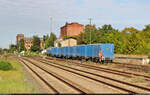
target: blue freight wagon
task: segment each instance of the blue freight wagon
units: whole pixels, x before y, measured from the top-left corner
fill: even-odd
[[[70,58],[85,59],[91,59],[97,61],[99,61],[99,52],[102,52],[102,61],[108,61],[106,60],[112,61],[114,58],[114,44],[93,44],[89,45],[80,45],[76,46],[64,47],[54,47],[50,49],[47,49],[47,55],[56,56],[56,57],[65,58]]]
[[[58,48],[58,57],[61,57],[61,51],[62,47]]]

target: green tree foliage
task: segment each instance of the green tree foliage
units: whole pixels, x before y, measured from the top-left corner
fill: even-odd
[[[115,53],[124,54],[149,54],[150,48],[150,25],[146,25],[144,29],[141,31],[138,30],[132,27],[126,28],[121,31],[118,30],[113,28],[111,25],[105,25],[101,27],[97,28],[96,27],[95,25],[86,25],[85,28],[84,32],[77,36],[76,37],[79,45],[82,44],[90,44],[90,31],[91,33],[91,42],[92,44],[99,43],[113,43],[115,47]]]
[[[17,45],[11,44],[9,47],[9,52],[14,53],[12,52],[17,51]]]
[[[13,69],[13,67],[9,62],[1,61],[0,62],[0,70],[7,71]]]
[[[68,38],[70,37],[66,35],[64,35],[63,40],[67,39]]]
[[[48,34],[46,37],[45,46],[45,48],[47,48],[51,46],[52,48],[54,45],[54,41],[57,39],[55,34],[53,33],[51,33],[49,38]]]
[[[95,25],[89,26],[91,25],[86,25],[85,28],[85,40],[84,40],[86,44],[95,43],[96,43],[97,39],[98,41],[96,34],[96,32],[97,30]],[[91,36],[90,37],[90,35],[91,35]]]
[[[85,38],[85,33],[81,33],[81,34],[78,35],[80,36],[76,36],[77,42],[77,44],[81,44],[79,45],[84,44],[85,44],[84,40],[85,40],[84,36]]]
[[[59,41],[58,43],[58,47],[61,47],[61,43]]]
[[[150,23],[149,25],[145,25],[145,29],[144,27],[143,31],[150,31]]]
[[[9,51],[6,47],[5,49],[4,47],[3,52],[9,52]]]
[[[0,48],[0,55],[3,54],[3,50],[4,49]]]
[[[78,44],[90,44],[90,43],[97,43],[98,41],[99,36],[97,36],[97,34],[98,33],[95,25],[91,25],[91,26],[90,25],[87,25],[85,27],[84,33],[81,33],[79,36],[75,37],[77,40],[78,41]],[[90,35],[92,35],[90,36]],[[91,38],[90,38],[91,37]]]
[[[22,39],[18,42],[20,43],[17,43],[17,48],[19,52],[24,51],[26,50],[24,44],[24,39]]]
[[[33,39],[33,45],[31,47],[31,51],[36,52],[40,51],[40,38],[38,36],[34,36]]]

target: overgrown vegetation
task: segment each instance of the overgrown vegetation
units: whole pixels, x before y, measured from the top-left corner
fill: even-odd
[[[10,65],[6,67],[9,67],[11,64],[11,69],[12,67],[14,68],[6,71],[7,70],[0,70],[0,92],[1,94],[6,93],[4,94],[9,93],[33,93],[35,92],[32,86],[25,81],[25,78],[24,73],[23,73],[21,64],[18,63],[14,61],[8,59],[6,63],[5,59],[0,59],[0,66],[1,64],[5,64],[5,66],[4,67],[9,64]]]
[[[140,31],[132,27],[126,28],[121,31],[118,30],[113,28],[111,25],[105,25],[101,27],[97,28],[96,27],[95,25],[89,26],[91,25],[86,25],[84,31],[86,32],[79,34],[81,35],[76,36],[76,38],[78,42],[79,46],[81,44],[90,44],[90,33],[91,35],[91,44],[102,43],[113,43],[115,47],[115,53],[120,54],[142,54],[149,55],[150,47],[150,25],[146,25],[144,29]]]
[[[24,42],[24,39],[21,39],[17,45],[17,48],[19,52],[27,50],[25,48]]]
[[[46,35],[45,40],[45,48],[47,48],[51,46],[52,48],[54,46],[54,42],[57,38],[55,34],[53,33],[51,33],[50,36]]]
[[[150,25],[146,25],[144,29],[143,30],[139,30],[135,28],[131,27],[126,28],[121,31],[117,30],[119,29],[115,29],[110,25],[103,25],[102,27],[98,27],[98,28],[94,25],[86,25],[84,31],[84,32],[77,36],[74,36],[75,39],[76,37],[78,44],[79,45],[83,44],[87,45],[85,44],[107,43],[113,43],[115,47],[114,47],[116,55],[117,54],[129,54],[150,55],[149,50],[150,52]],[[57,39],[55,34],[53,33],[51,33],[49,37],[47,34],[44,38],[45,40],[44,39],[45,44],[45,48],[52,47],[54,46],[54,41]],[[33,46],[31,47],[31,51],[35,52],[39,52],[40,50],[40,38],[36,36],[34,36]],[[10,51],[14,51],[16,50],[16,46],[15,45],[11,45]],[[21,43],[23,44],[21,45],[22,49],[20,50],[24,50],[23,41]],[[64,36],[64,39],[69,38],[66,36]],[[59,47],[61,47],[61,45],[59,42]],[[91,41],[90,39],[91,36]],[[7,49],[6,50],[7,52]]]
[[[39,56],[41,55],[37,52],[26,52],[25,51],[24,56]]]
[[[40,38],[38,36],[34,36],[33,39],[33,45],[31,47],[31,51],[35,52],[39,52],[40,50]]]
[[[0,61],[0,70],[7,71],[13,69],[12,65],[8,62],[4,61]]]

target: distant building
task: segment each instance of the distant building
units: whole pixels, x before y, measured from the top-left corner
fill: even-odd
[[[24,45],[27,51],[29,51],[30,50],[32,45],[33,45],[33,38],[26,38],[28,37],[24,38]]]
[[[24,34],[17,34],[16,38],[17,40],[16,39],[16,44],[19,43],[20,40],[23,39],[24,39]]]
[[[66,25],[62,27],[61,26],[61,31],[60,38],[64,38],[64,36],[74,36],[78,35],[82,32],[84,32],[84,26],[81,24],[79,24],[76,22],[72,23],[66,23]]]
[[[59,46],[60,43],[61,47],[70,46],[76,46],[77,44],[77,40],[73,38],[67,38],[69,39],[61,40],[63,39],[58,39],[54,42],[54,46],[56,47],[60,47]]]
[[[25,37],[24,38],[24,34],[17,34],[16,39],[17,40],[16,44],[19,43],[20,40],[23,39],[24,39],[24,45],[27,51],[30,51],[31,47],[33,44],[33,38]],[[40,38],[40,47],[43,48],[43,40],[44,39]]]
[[[54,47],[59,47],[59,43],[61,46],[61,42],[64,40],[62,39],[57,39],[54,43]]]

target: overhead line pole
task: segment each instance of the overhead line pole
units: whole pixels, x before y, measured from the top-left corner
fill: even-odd
[[[51,24],[50,27],[51,25],[50,30],[52,34],[52,23],[53,25],[52,20],[53,19],[51,15],[50,20],[51,20]]]
[[[93,19],[89,18],[90,24],[90,45],[91,43],[91,20]]]

